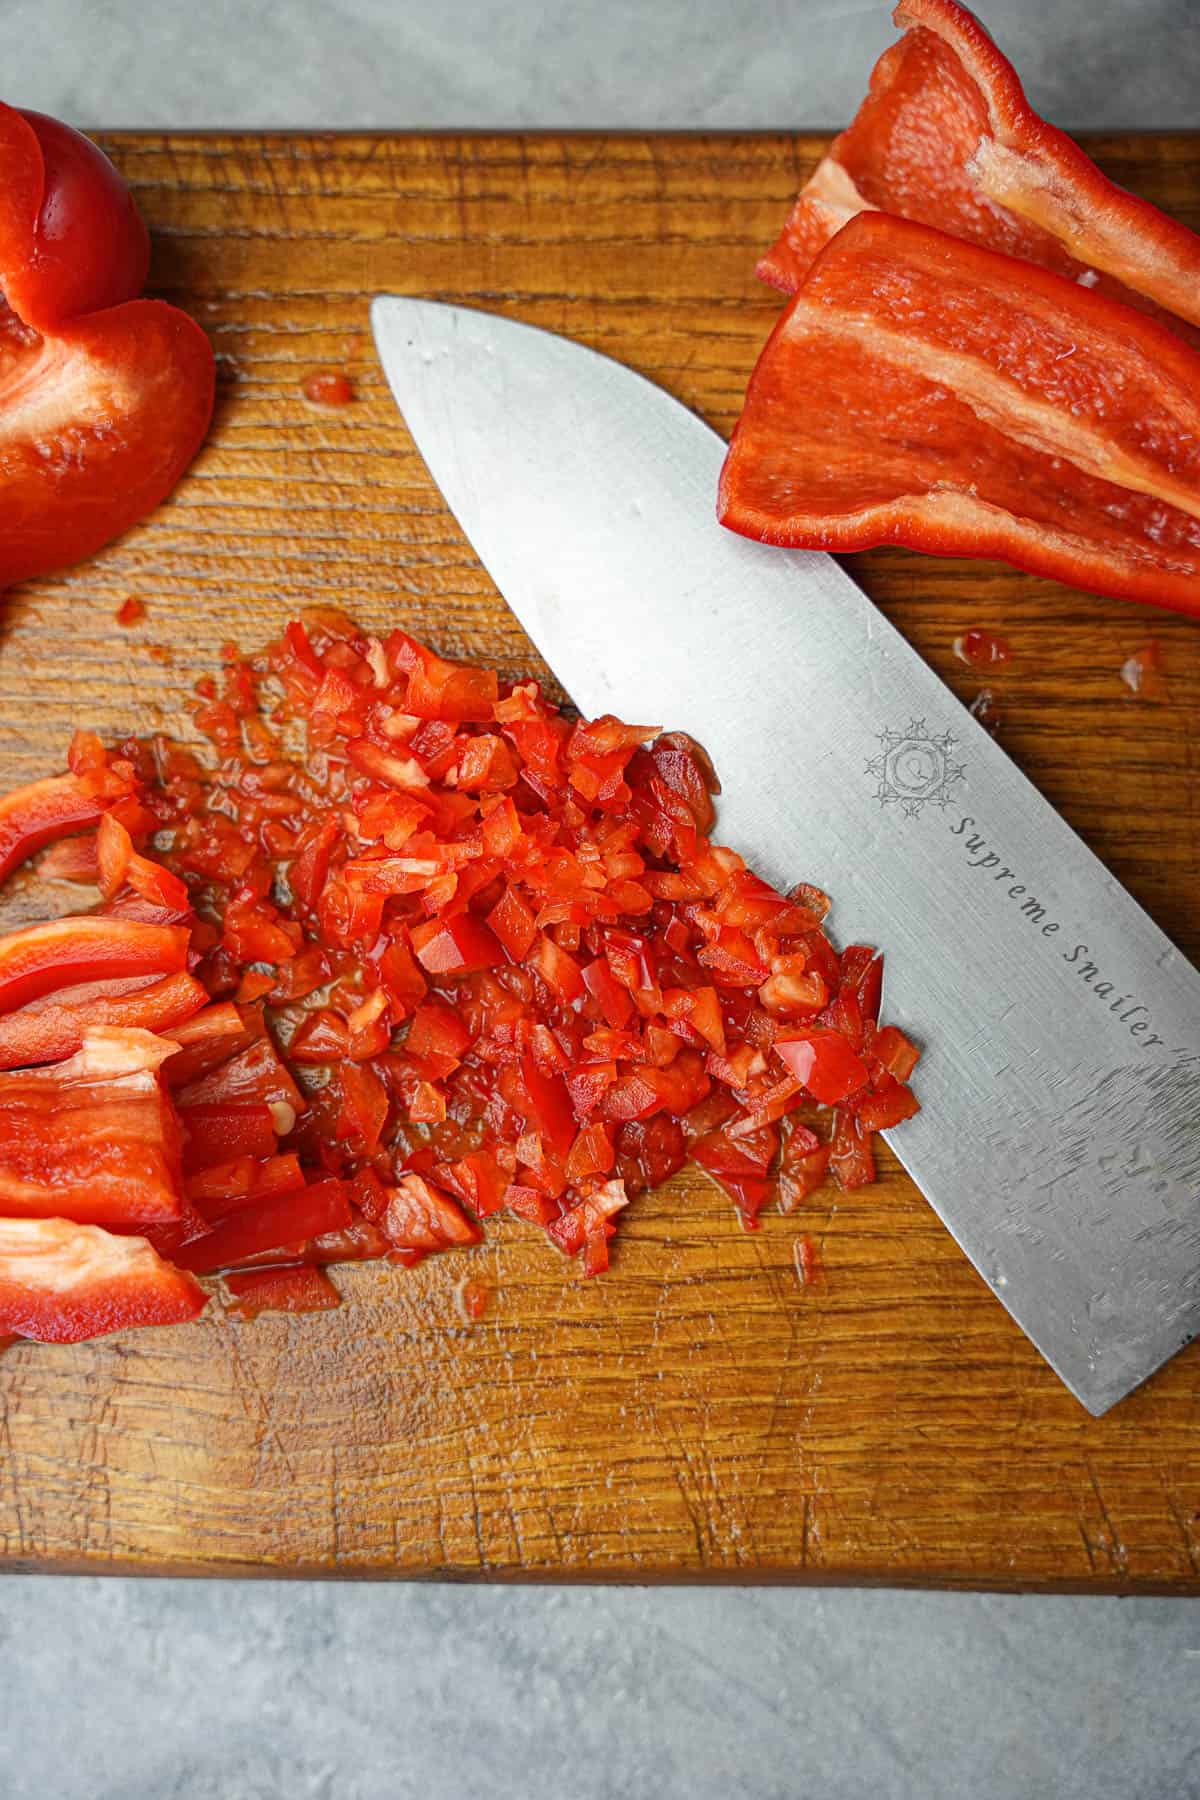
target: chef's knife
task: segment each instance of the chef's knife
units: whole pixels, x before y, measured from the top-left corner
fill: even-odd
[[[386,296],[373,303],[374,335],[392,391],[435,482],[511,608],[580,710],[688,731],[708,748],[722,781],[718,833],[781,888],[805,878],[832,889],[838,937],[886,944],[888,1015],[925,1042],[916,1084],[924,1110],[888,1135],[890,1145],[993,1290],[1087,1409],[1101,1414],[1200,1331],[1200,976],[831,557],[754,545],[720,528],[713,511],[724,446],[718,435],[668,394],[618,363],[564,338],[479,311]]]

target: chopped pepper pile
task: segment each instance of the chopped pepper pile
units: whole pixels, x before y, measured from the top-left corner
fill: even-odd
[[[829,901],[812,886],[780,895],[712,838],[714,778],[702,750],[688,738],[613,719],[570,720],[528,682],[504,686],[493,671],[445,661],[400,630],[381,641],[321,609],[249,661],[228,650],[221,680],[202,681],[195,721],[213,748],[206,758],[161,739],[128,741],[113,751],[78,733],[67,772],[0,803],[4,870],[46,845],[41,872],[99,888],[95,909],[0,938],[0,1064],[22,1072],[0,1076],[0,1334],[62,1339],[197,1313],[205,1298],[194,1277],[223,1273],[236,1316],[336,1305],[324,1265],[380,1257],[405,1263],[478,1242],[484,1221],[503,1210],[537,1226],[589,1276],[607,1268],[618,1213],[691,1159],[726,1190],[747,1229],[773,1197],[788,1212],[830,1176],[847,1189],[874,1179],[873,1136],[917,1111],[908,1082],[919,1052],[895,1026],[879,1025],[882,959],[865,945],[835,951],[822,926]]]

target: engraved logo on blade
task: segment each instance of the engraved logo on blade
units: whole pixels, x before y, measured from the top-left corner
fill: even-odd
[[[951,804],[956,786],[965,776],[965,766],[954,759],[958,741],[949,733],[935,734],[924,719],[911,719],[903,731],[887,729],[875,734],[882,748],[879,755],[867,761],[865,771],[876,780],[876,797],[883,807],[897,807],[905,817],[917,817],[927,806],[942,810]]]

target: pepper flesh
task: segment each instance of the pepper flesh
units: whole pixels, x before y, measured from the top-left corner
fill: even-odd
[[[723,470],[718,511],[723,524],[764,542],[839,551],[892,542],[937,554],[1000,557],[1026,570],[1095,591],[1200,614],[1200,358],[1156,322],[1046,271],[881,212],[858,214],[822,251],[759,358]]]
[[[869,93],[852,125],[839,136],[796,202],[780,237],[758,265],[761,278],[790,292],[799,286],[821,247],[854,215],[866,207],[897,214],[1030,261],[1164,318],[1186,337],[1200,339],[1200,236],[1108,180],[1074,142],[1031,110],[1016,72],[975,17],[953,0],[903,0],[892,16],[905,35],[885,52],[872,73]]]

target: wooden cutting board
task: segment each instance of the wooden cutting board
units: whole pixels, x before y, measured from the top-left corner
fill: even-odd
[[[339,1272],[343,1308],[310,1320],[205,1321],[71,1348],[20,1346],[1,1357],[0,1556],[8,1569],[797,1580],[1200,1592],[1200,1344],[1100,1422],[1086,1416],[1009,1319],[912,1186],[890,1162],[872,1191],[817,1195],[803,1214],[744,1235],[716,1190],[690,1174],[629,1209],[610,1277],[582,1283],[531,1228],[502,1223],[480,1250],[406,1272],[375,1267]],[[753,262],[824,146],[816,137],[117,137],[108,142],[155,232],[154,286],[198,317],[220,356],[220,396],[211,440],[170,505],[88,566],[12,593],[0,618],[0,779],[7,785],[59,766],[72,726],[185,732],[187,692],[230,637],[257,645],[307,602],[340,603],[374,630],[397,624],[512,675],[541,665],[445,511],[394,410],[371,350],[367,302],[382,290],[466,301],[568,333],[643,370],[727,432],[779,300],[754,280]],[[880,551],[851,561],[864,587],[966,701],[982,683],[953,656],[953,639],[972,625],[1004,630],[1017,654],[993,686],[1004,745],[1189,955],[1200,953],[1200,633],[1195,623],[1081,595],[995,566]],[[1200,137],[1099,138],[1089,147],[1113,177],[1200,227]],[[1170,695],[1157,705],[1128,697],[1119,670],[1151,636],[1162,645]],[[299,385],[317,367],[349,371],[358,400],[339,410],[310,407]],[[71,904],[22,876],[5,896],[5,923]],[[496,1290],[487,1319],[464,1326],[454,1288],[468,1271]],[[817,1245],[822,1274],[802,1287],[792,1257],[799,1234]],[[145,622],[122,630],[113,614],[130,594],[146,602]],[[838,892],[837,867],[794,870]]]

